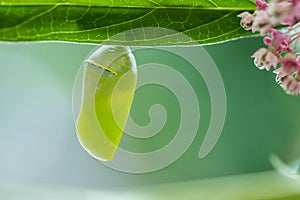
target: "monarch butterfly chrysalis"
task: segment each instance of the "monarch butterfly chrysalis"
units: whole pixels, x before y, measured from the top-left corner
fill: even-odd
[[[130,109],[137,80],[136,62],[132,53],[128,47],[112,46],[102,46],[94,52],[84,63],[84,73],[83,78],[81,108],[76,122],[78,137],[82,146],[94,157],[101,160],[112,160],[115,152],[120,142],[127,119]]]

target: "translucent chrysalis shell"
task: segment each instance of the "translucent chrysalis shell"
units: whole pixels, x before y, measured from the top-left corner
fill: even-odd
[[[104,160],[112,160],[120,142],[130,109],[137,80],[136,62],[132,53],[128,47],[114,46],[102,46],[91,54],[83,64],[83,73],[80,109],[78,116],[76,120],[77,134],[81,144],[87,152],[97,159]]]

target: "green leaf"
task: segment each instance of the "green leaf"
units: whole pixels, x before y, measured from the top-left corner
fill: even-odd
[[[232,0],[228,1],[220,0],[125,0],[41,0],[34,1],[30,0],[5,0],[0,2],[0,40],[7,41],[66,41],[99,44],[114,35],[131,29],[149,27],[158,27],[170,29],[187,35],[196,41],[201,44],[213,43],[240,37],[251,34],[251,32],[244,31],[239,24],[239,19],[236,15],[245,10],[251,11],[255,9],[255,5],[252,0]],[[133,42],[137,45],[156,45],[177,44],[188,45],[189,41],[182,41],[180,39],[169,41],[165,40],[161,40],[161,34],[152,33],[146,33],[128,36],[111,41],[111,43],[127,45]]]

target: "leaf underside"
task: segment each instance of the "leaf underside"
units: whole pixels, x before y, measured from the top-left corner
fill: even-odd
[[[161,39],[162,34],[148,31],[139,31],[140,35],[128,30],[139,28],[154,27],[167,28],[186,35],[201,44],[206,44],[219,42],[248,35],[252,33],[243,30],[239,24],[240,19],[235,16],[245,10],[251,11],[255,9],[255,4],[250,0],[232,0],[228,1],[220,0],[158,0],[154,1],[150,0],[88,0],[75,0],[71,1],[55,0],[22,1],[12,0],[0,1],[0,40],[5,41],[65,41],[83,43],[99,44],[117,34],[126,31],[128,33],[123,37],[119,37],[110,41],[110,43],[118,45],[129,45],[134,43],[136,45],[189,45],[190,41],[181,40],[180,38],[173,40]]]

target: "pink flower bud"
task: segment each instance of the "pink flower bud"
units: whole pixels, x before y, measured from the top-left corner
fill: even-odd
[[[294,12],[293,10],[294,15],[297,20],[300,20],[300,1],[298,0],[295,2],[294,8]]]
[[[273,40],[272,38],[268,37],[264,37],[263,41],[265,45],[270,46]]]
[[[253,15],[254,16],[252,28],[252,32],[260,31],[260,35],[262,35],[268,32],[272,27],[269,17],[266,11],[264,10],[256,10]]]
[[[264,62],[264,65],[267,71],[269,71],[272,65],[275,69],[276,68],[278,61],[278,60],[277,56],[272,53],[273,52],[268,51],[266,55],[264,56],[266,57],[262,57],[262,61]]]
[[[278,77],[279,77],[281,78],[286,76],[289,75],[293,74],[295,71],[291,68],[287,68],[281,67],[277,69],[272,72],[278,75]]]
[[[295,54],[289,53],[281,60],[281,62],[282,66],[286,68],[290,68],[294,69],[298,71],[300,71],[300,65],[298,61],[298,59]]]
[[[242,13],[238,14],[240,15],[236,15],[241,18],[241,19],[240,23],[242,27],[246,30],[250,30],[252,27],[253,22],[253,18],[252,14],[251,14],[248,12],[244,12]]]
[[[289,19],[287,18],[291,18],[288,15],[293,13],[293,6],[291,2],[287,1],[275,2],[277,1],[271,1],[269,5],[268,12],[272,25],[277,26],[277,25],[289,23]]]
[[[274,70],[274,73],[278,75],[279,77],[283,77],[287,76],[292,75],[296,72],[299,73],[300,71],[300,65],[295,54],[289,53],[281,60],[282,67],[276,70]]]
[[[254,53],[251,57],[255,58],[254,59],[254,63],[258,68],[262,70],[265,69],[268,71],[269,71],[272,65],[275,69],[276,68],[278,61],[278,60],[277,56],[270,51],[265,48],[260,48],[259,50]]]
[[[280,85],[286,92],[287,94],[294,95],[298,95],[300,92],[300,85],[298,81],[292,76],[290,75],[291,76],[286,76],[279,79]]]
[[[255,0],[256,6],[257,4],[257,9],[260,10],[266,10],[268,8],[268,4],[263,0]]]
[[[288,52],[290,52],[291,49],[289,47],[292,41],[291,40],[288,36],[284,35],[278,31],[274,29],[270,29],[268,32],[270,35],[271,33],[272,38],[266,37],[264,39],[264,43],[271,49],[277,53]]]
[[[255,52],[251,57],[254,58],[254,63],[258,68],[262,70],[263,68],[264,70],[263,62],[261,60],[262,56],[267,52],[267,49],[265,48],[261,48]]]
[[[292,26],[295,22],[295,18],[293,17],[295,17],[293,12],[289,13],[285,16],[285,19],[280,23],[283,25],[287,25]]]

